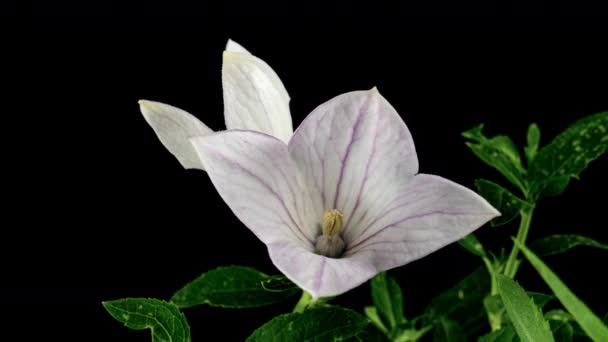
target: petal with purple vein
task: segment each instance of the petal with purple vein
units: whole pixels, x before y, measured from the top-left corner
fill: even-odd
[[[276,267],[292,281],[300,287],[310,293],[314,298],[335,296],[350,290],[358,286],[373,277],[378,271],[363,254],[346,258],[330,258],[313,253],[292,242],[277,242],[268,245],[270,257]]]
[[[336,97],[318,107],[307,117],[296,131],[289,145],[289,152],[304,174],[313,195],[317,216],[322,217],[323,210],[332,209],[341,210],[344,215],[343,235],[347,244],[355,239],[354,231],[356,226],[371,219],[370,213],[376,212],[388,202],[399,196],[397,189],[404,187],[418,171],[418,163],[415,149],[410,132],[395,110],[375,88],[369,91],[359,91],[347,93]]]
[[[319,227],[311,223],[318,219],[310,216],[311,209],[310,199],[304,186],[298,171],[289,157],[286,145],[278,139],[262,133],[249,131],[230,130],[191,140],[193,145],[197,151],[213,183],[220,195],[237,217],[265,244],[278,241],[293,241],[307,249],[312,249]]]
[[[372,253],[375,266],[381,271],[406,264],[460,239],[500,214],[484,199],[469,189],[443,178],[434,175],[418,174],[403,191],[403,196],[392,202],[387,202],[382,210],[373,214],[374,219],[357,228],[357,237],[349,244],[346,256],[352,256],[362,253]]]

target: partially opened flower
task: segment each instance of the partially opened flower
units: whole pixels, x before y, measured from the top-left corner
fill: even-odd
[[[224,102],[224,115],[227,129],[245,129],[263,132],[274,136],[287,143],[293,133],[292,121],[289,109],[289,96],[278,76],[264,61],[252,55],[243,47],[230,39],[223,54],[222,79]],[[194,116],[178,108],[158,102],[139,100],[142,113],[161,141],[170,152],[176,157],[185,168],[204,169],[189,140],[190,138],[210,134],[214,132]]]
[[[360,91],[343,94],[316,108],[305,120],[289,140],[250,130],[231,130],[191,139],[192,144],[220,195],[239,219],[267,246],[273,263],[290,279],[315,297],[335,296],[354,288],[380,272],[409,263],[465,236],[499,214],[482,198],[472,191],[441,177],[418,173],[418,160],[410,132],[396,111],[375,88],[369,91]],[[226,103],[226,107],[237,105]]]

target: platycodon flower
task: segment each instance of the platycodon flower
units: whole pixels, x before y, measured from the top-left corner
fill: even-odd
[[[227,131],[214,133],[191,115],[172,107],[150,102],[142,102],[142,110],[163,143],[187,167],[204,168],[220,195],[234,213],[267,247],[272,261],[280,271],[315,298],[339,295],[361,284],[380,272],[406,264],[460,239],[500,214],[475,192],[439,176],[418,173],[418,160],[411,134],[398,113],[376,89],[352,92],[337,96],[313,110],[293,134],[288,104],[289,98],[280,80],[268,65],[233,42],[229,42],[224,58],[223,73],[224,100]]]

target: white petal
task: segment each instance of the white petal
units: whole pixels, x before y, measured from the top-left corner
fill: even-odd
[[[369,219],[372,213],[379,210],[389,201],[399,195],[400,184],[407,184],[418,170],[418,163],[415,149],[410,132],[393,107],[374,89],[367,91],[360,91],[343,94],[318,107],[308,116],[297,130],[289,144],[290,153],[309,182],[309,187],[317,199],[314,203],[319,218],[326,209],[340,209],[344,216],[343,236],[347,245],[357,236],[356,226]]]
[[[178,108],[162,103],[143,100],[139,100],[140,109],[144,117],[165,147],[177,158],[184,168],[189,169],[204,169],[196,152],[190,143],[189,139],[193,137],[204,136],[214,132],[194,116]]]
[[[500,214],[485,200],[474,192],[460,185],[438,176],[420,174],[415,176],[399,198],[392,202],[385,203],[385,207],[380,212],[374,213],[374,218],[366,222],[355,239],[351,241],[346,254],[351,257],[363,253],[371,253],[371,258],[378,272],[409,263],[462,238]]]
[[[242,46],[236,42],[230,39],[229,39],[226,46],[225,50],[231,52],[235,52],[239,53],[248,54],[250,55],[251,53]]]
[[[300,287],[310,293],[314,298],[335,296],[357,287],[378,273],[377,269],[373,266],[370,259],[365,257],[364,253],[354,256],[343,258],[330,258],[315,254],[302,247],[290,242],[277,242],[268,245],[270,256],[275,266],[292,281]]]
[[[224,100],[224,112],[227,129],[241,129],[258,131],[274,136],[287,143],[293,133],[292,121],[289,109],[289,96],[278,76],[264,61],[246,52],[241,52],[242,46],[230,41],[227,47],[231,49],[224,51],[222,71],[222,77]]]
[[[192,139],[192,143],[199,155],[212,182],[223,199],[239,219],[264,243],[280,241],[293,241],[306,248],[312,249],[315,235],[318,227],[308,224],[309,220],[307,214],[310,210],[310,199],[302,183],[301,179],[288,154],[286,145],[278,139],[258,132],[248,131],[233,131],[229,130],[204,137]]]

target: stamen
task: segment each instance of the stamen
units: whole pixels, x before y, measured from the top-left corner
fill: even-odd
[[[327,210],[324,213],[322,229],[323,227],[323,234],[326,235],[333,236],[339,234],[342,228],[343,222],[343,215],[339,210],[335,209]]]
[[[335,209],[326,210],[323,216],[322,229],[323,233],[316,239],[315,249],[316,253],[322,255],[333,258],[341,256],[346,245],[340,235],[343,223],[343,215],[339,210]]]

